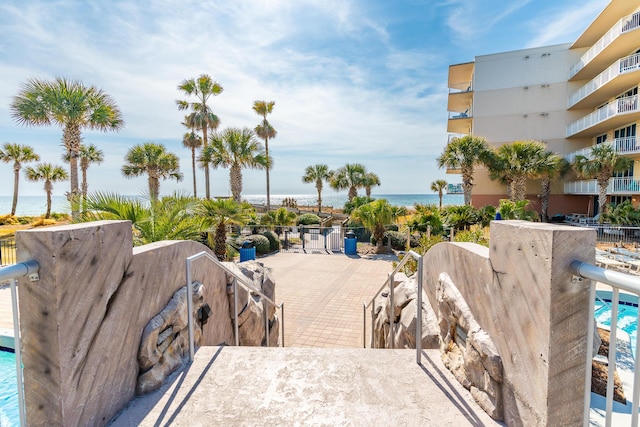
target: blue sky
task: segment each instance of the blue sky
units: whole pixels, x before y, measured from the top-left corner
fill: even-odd
[[[430,193],[430,183],[438,178],[458,183],[461,178],[438,169],[435,160],[447,142],[447,76],[449,64],[471,61],[478,55],[573,41],[606,5],[608,0],[511,0],[369,0],[103,1],[4,1],[0,5],[0,141],[32,145],[44,160],[63,165],[60,128],[23,127],[14,122],[8,109],[12,98],[29,78],[51,79],[59,75],[101,88],[113,97],[123,112],[125,127],[118,133],[84,132],[84,142],[96,144],[105,154],[105,162],[89,169],[89,190],[115,191],[124,194],[141,194],[147,191],[146,178],[124,179],[120,172],[124,156],[131,146],[148,141],[160,142],[181,158],[182,182],[162,181],[161,194],[192,189],[190,152],[181,145],[184,112],[177,111],[174,100],[184,98],[176,87],[183,79],[209,73],[225,90],[210,103],[221,120],[221,127],[254,127],[260,119],[251,109],[254,100],[273,100],[277,103],[269,120],[279,133],[269,146],[274,162],[271,178],[271,194],[314,194],[314,186],[300,182],[305,166],[323,162],[336,169],[348,162],[358,162],[379,175],[382,185],[374,193]],[[265,171],[244,171],[244,194],[266,193]],[[211,171],[212,195],[229,195],[228,170]],[[13,168],[4,162],[0,166],[0,196],[13,194]],[[29,183],[21,176],[20,195],[43,195],[42,183]],[[68,192],[69,182],[55,184],[54,194]],[[203,170],[198,170],[198,193],[204,194]]]

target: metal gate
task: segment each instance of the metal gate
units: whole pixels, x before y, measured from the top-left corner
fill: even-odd
[[[311,253],[320,253],[329,254],[342,251],[342,230],[339,225],[332,227],[325,227],[303,226],[293,227],[289,230],[284,230],[284,238],[282,250],[286,252]]]

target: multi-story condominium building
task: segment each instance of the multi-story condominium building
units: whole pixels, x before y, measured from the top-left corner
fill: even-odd
[[[602,143],[611,144],[618,153],[634,160],[632,168],[611,178],[608,191],[609,202],[617,203],[628,199],[640,206],[640,140],[636,146],[636,130],[640,117],[640,105],[638,101],[638,87],[640,83],[640,2],[627,0],[612,0],[575,42],[571,43],[479,56],[473,62],[451,65],[449,69],[448,126],[449,138],[469,134],[485,137],[491,145],[497,146],[517,140],[538,140],[544,142],[549,149],[572,161],[577,154],[589,155],[591,146]],[[553,184],[548,214],[582,213],[592,215],[598,212],[597,200],[598,188],[596,180],[579,180],[573,171]],[[499,199],[506,198],[506,186],[490,179],[486,170],[479,166],[474,175],[473,205],[498,204]],[[527,197],[535,208],[539,208],[540,183],[532,180],[527,186]]]

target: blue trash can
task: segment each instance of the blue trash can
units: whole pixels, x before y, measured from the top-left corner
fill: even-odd
[[[242,245],[243,246],[239,249],[240,255],[240,262],[242,262],[256,259],[256,249],[253,244],[253,243],[249,241],[245,241]]]
[[[344,243],[344,249],[345,255],[357,255],[357,239],[354,232],[350,230],[345,234]]]

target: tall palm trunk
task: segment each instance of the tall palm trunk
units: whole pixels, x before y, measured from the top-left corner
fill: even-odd
[[[551,189],[551,180],[546,177],[542,179],[541,186],[541,218],[542,222],[548,222],[548,211],[549,201]]]
[[[15,215],[15,214],[17,207],[18,191],[19,177],[20,165],[17,161],[14,164],[14,188],[12,204],[11,212],[11,216]]]
[[[226,224],[224,221],[220,221],[216,228],[215,235],[215,239],[214,252],[219,261],[224,261],[226,257]]]
[[[384,225],[378,223],[375,227],[374,232],[374,236],[376,240],[376,252],[379,253],[383,253],[384,249],[384,241],[383,243],[385,231]]]
[[[322,182],[320,181],[316,183],[316,187],[318,194],[318,212],[321,213],[322,201],[321,195],[322,187]]]
[[[599,188],[599,193],[598,200],[600,212],[599,220],[601,223],[604,219],[604,214],[606,214],[607,206],[606,202],[607,200],[607,189],[609,182],[609,177],[603,178],[605,177],[598,177],[597,181]]]
[[[45,217],[46,219],[50,218],[51,209],[52,201],[52,187],[53,189],[52,183],[50,180],[46,180],[44,188],[45,188],[47,204],[47,208]]]
[[[349,201],[352,201],[357,195],[357,190],[355,186],[351,186],[349,189],[348,194]]]
[[[159,195],[159,178],[150,173],[148,179],[149,191],[151,200],[155,203],[158,199]]]
[[[371,198],[371,186],[367,185],[365,188],[365,190],[367,198]]]
[[[240,202],[241,198],[242,186],[242,175],[240,166],[233,164],[230,169],[230,185],[234,201]]]
[[[192,162],[193,180],[194,198],[197,198],[196,178],[196,166],[195,151],[195,147],[191,147],[192,155]]]
[[[209,167],[209,163],[205,162],[204,166],[205,176],[205,197],[206,199],[210,199],[210,188]],[[203,150],[207,148],[208,144],[207,125],[205,124],[202,129],[203,137]]]
[[[442,209],[442,205],[443,195],[442,189],[439,189],[438,193],[439,199],[439,207],[440,211]]]
[[[75,123],[67,123],[63,130],[63,144],[67,149],[69,156],[70,173],[69,174],[71,191],[68,195],[68,200],[71,202],[72,218],[77,220],[79,211],[77,198],[79,194],[78,171],[78,159],[81,146],[81,133],[79,125]]]
[[[462,183],[464,198],[464,205],[471,205],[472,201],[473,176],[473,167],[468,167],[462,166]]]
[[[527,177],[518,175],[514,177],[512,184],[512,188],[513,188],[512,192],[513,200],[518,201],[524,200],[526,195],[526,185]]]
[[[269,159],[268,140],[268,136],[265,136],[265,153],[267,165],[266,170],[266,182],[267,184],[266,189],[266,193],[267,213],[270,209],[270,189],[269,168]],[[266,116],[265,119],[266,121]]]

